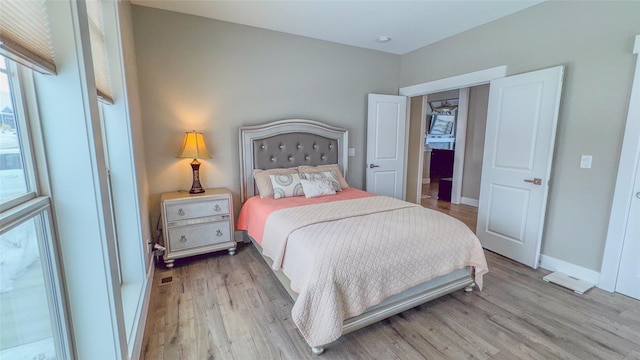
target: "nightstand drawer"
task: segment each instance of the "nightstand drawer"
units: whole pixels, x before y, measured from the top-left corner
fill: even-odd
[[[161,212],[162,216],[164,245],[166,249],[163,255],[165,266],[169,268],[173,267],[176,259],[224,250],[228,251],[229,255],[235,255],[236,245],[234,234],[234,222],[233,199],[232,192],[225,188],[211,188],[200,194],[191,194],[183,191],[163,193],[161,197]]]
[[[222,199],[213,201],[183,202],[173,202],[166,204],[166,217],[169,222],[173,221],[218,215],[229,214],[229,203],[227,199]]]
[[[170,246],[171,252],[215,244],[223,242],[227,242],[231,241],[230,226],[230,221],[220,221],[218,222],[209,223],[180,227],[170,228],[168,231]]]

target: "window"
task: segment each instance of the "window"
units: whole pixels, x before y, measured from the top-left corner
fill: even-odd
[[[0,129],[0,201],[10,199],[27,193],[29,189],[25,172],[24,172],[22,151],[20,144],[20,137],[21,129],[16,125],[14,100],[12,95],[11,84],[7,67],[7,62],[0,55],[0,111],[2,114]]]
[[[135,71],[135,58],[123,55],[122,50],[133,51],[132,43],[122,43],[132,39],[129,3],[100,0],[102,16],[89,1],[40,1],[0,0],[0,13],[7,14],[8,5],[23,12],[21,5],[33,7],[43,5],[47,21],[32,21],[27,23],[49,24],[50,34],[44,43],[50,44],[58,67],[66,71],[44,71],[30,61],[21,62],[17,67],[13,62],[4,67],[7,81],[6,91],[1,91],[0,100],[12,106],[0,107],[0,125],[15,140],[3,165],[11,171],[21,172],[19,189],[10,194],[8,190],[0,195],[0,242],[6,247],[24,248],[37,244],[37,259],[27,255],[25,267],[40,277],[40,292],[32,295],[45,300],[35,312],[37,322],[7,307],[7,318],[0,318],[0,358],[49,359],[133,359],[140,346],[138,340],[144,327],[145,303],[153,267],[146,267],[151,259],[144,245],[149,238],[148,214],[137,181],[143,158],[132,149],[141,141],[141,121],[137,116],[131,120],[123,66],[128,63]],[[107,57],[113,104],[97,107],[89,57],[85,56],[90,49],[94,55],[103,50]],[[94,37],[91,30],[101,20],[105,43],[92,51]],[[20,60],[25,51],[3,48],[5,32],[0,28],[0,56],[12,50],[9,59]],[[73,317],[73,339],[69,339],[65,310]],[[26,296],[10,298],[13,303],[31,309]],[[11,278],[16,286],[29,271],[18,270]],[[121,37],[119,10],[121,4],[125,16],[122,28],[129,32]],[[60,275],[58,255],[64,260],[64,283]],[[98,110],[103,114],[104,128],[99,127]],[[8,290],[2,296],[0,307],[5,307]],[[49,343],[46,353],[38,346],[43,342]],[[14,323],[20,323],[22,328],[10,330]],[[97,18],[87,19],[89,14],[98,14]],[[108,152],[101,147],[108,144]],[[33,336],[22,336],[31,331]]]
[[[17,66],[0,55],[0,104],[1,122],[0,137],[0,258],[0,359],[71,359],[71,352],[63,283],[60,274],[55,236],[52,230],[51,206],[49,197],[38,195],[36,179],[36,162],[44,160],[37,157],[35,162],[32,157],[32,141],[21,92]]]

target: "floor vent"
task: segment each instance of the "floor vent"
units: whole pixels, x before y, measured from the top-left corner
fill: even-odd
[[[171,276],[167,276],[169,277],[163,277],[161,280],[161,285],[164,285],[172,282],[173,281],[173,277]]]
[[[576,293],[581,295],[594,286],[594,284],[588,282],[568,275],[560,272],[554,272],[550,274],[543,277],[544,282],[550,282],[568,288]]]

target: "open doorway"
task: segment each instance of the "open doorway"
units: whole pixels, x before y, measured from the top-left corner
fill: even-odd
[[[428,125],[425,134],[422,182],[420,205],[444,212],[462,221],[475,231],[477,219],[477,209],[479,196],[486,125],[489,85],[484,84],[476,86],[425,95],[427,106],[425,121]],[[447,124],[444,132],[440,131],[444,124]],[[455,177],[457,184],[457,189],[453,187]],[[449,120],[454,125],[448,125]]]
[[[421,201],[425,199],[435,199],[452,202],[452,188],[457,132],[458,118],[459,90],[448,91],[424,95],[426,104],[424,146]]]
[[[408,146],[409,154],[422,152],[421,156],[408,156],[408,167],[421,168],[421,173],[407,171],[407,177],[420,177],[417,202],[425,198],[436,198],[458,204],[477,206],[479,197],[488,99],[489,85],[485,84],[467,88],[435,93],[411,98],[410,128],[420,129],[412,123],[422,122],[423,134],[416,135],[411,133]],[[420,104],[417,98],[424,102],[423,111],[415,104]],[[458,189],[453,188],[454,182],[458,182]],[[423,113],[419,117],[415,114]],[[458,102],[461,98],[463,103]],[[436,196],[431,195],[435,192]]]
[[[427,95],[435,92],[490,83],[485,130],[486,139],[483,143],[480,189],[476,233],[484,247],[534,268],[538,267],[544,222],[555,135],[560,103],[564,66],[548,68],[504,77],[505,68],[494,68],[403,88],[398,92],[402,95],[411,97]],[[456,179],[457,160],[454,165],[454,188]],[[464,155],[473,155],[473,150]],[[456,139],[457,146],[463,144]],[[464,104],[460,100],[459,109]]]
[[[427,100],[430,95],[454,90],[459,92],[457,124],[455,128],[458,156],[454,158],[454,168],[452,182],[452,199],[456,203],[446,202],[431,198],[427,200],[433,203],[430,207],[439,207],[442,212],[451,211],[451,207],[456,207],[466,205],[475,212],[478,205],[480,180],[482,171],[482,161],[484,145],[484,125],[480,126],[480,121],[470,121],[467,130],[467,120],[461,116],[462,107],[468,107],[471,103],[471,111],[466,115],[486,121],[486,106],[488,102],[489,81],[506,76],[506,65],[401,88],[398,94],[410,97],[409,128],[407,145],[406,200],[422,204],[423,186],[423,173],[430,165],[431,154],[425,155],[426,144]],[[484,107],[478,107],[474,105],[477,89],[485,92]],[[476,113],[479,108],[485,108],[484,113]],[[454,199],[454,191],[458,191],[458,200]],[[464,150],[467,146],[467,141],[470,141],[469,151]],[[475,228],[475,214],[473,214],[474,224],[470,227]],[[467,89],[465,95],[461,89]],[[471,135],[467,136],[468,129]],[[429,191],[427,186],[424,191]]]

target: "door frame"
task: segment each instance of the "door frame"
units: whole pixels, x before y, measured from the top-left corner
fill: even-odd
[[[629,220],[630,204],[633,191],[637,162],[640,155],[640,35],[636,35],[633,51],[636,56],[636,65],[631,89],[629,106],[615,187],[601,269],[598,283],[598,287],[611,292],[615,290],[622,253],[626,228]]]
[[[469,99],[470,87],[464,87],[459,90],[459,96],[457,114],[455,139],[454,160],[453,167],[451,203],[456,204],[462,203],[462,182],[464,166],[464,161],[466,149],[466,134],[469,104]]]
[[[426,131],[426,121],[423,120],[426,115],[427,101],[425,96],[414,97],[408,98],[409,107],[407,110],[407,117],[409,120],[406,127],[408,135],[406,147],[407,151],[405,164],[406,174],[404,182],[408,185],[405,190],[405,200],[417,204],[421,204],[422,186],[424,167],[424,151],[425,153],[424,136],[416,141],[411,135],[412,131],[412,126],[416,123],[411,119],[418,119],[419,123],[418,133],[423,135]],[[413,154],[417,154],[417,168],[415,171],[415,185],[411,181],[411,176],[414,171],[408,165]],[[411,103],[413,98],[419,99],[420,105],[419,114],[414,114],[414,107]],[[412,160],[411,164],[416,164]]]
[[[507,76],[507,66],[504,65],[495,67],[423,83],[400,88],[398,94],[407,97],[407,109],[410,109],[410,98],[450,90],[466,88],[486,84],[491,82],[491,80],[502,78]],[[453,179],[452,180],[452,204],[454,199],[460,204],[462,183],[464,155],[464,140],[461,144],[456,144]],[[466,138],[466,117],[462,124],[459,122],[456,129],[457,134],[464,133]],[[419,161],[423,162],[424,151],[419,154]],[[404,177],[406,183],[406,172],[407,166],[405,166],[405,172]],[[407,124],[409,121],[409,110],[407,113]],[[468,93],[466,93],[466,97],[468,102]],[[406,146],[405,151],[409,152]],[[407,159],[407,153],[404,158]],[[456,143],[458,139],[456,135]]]

